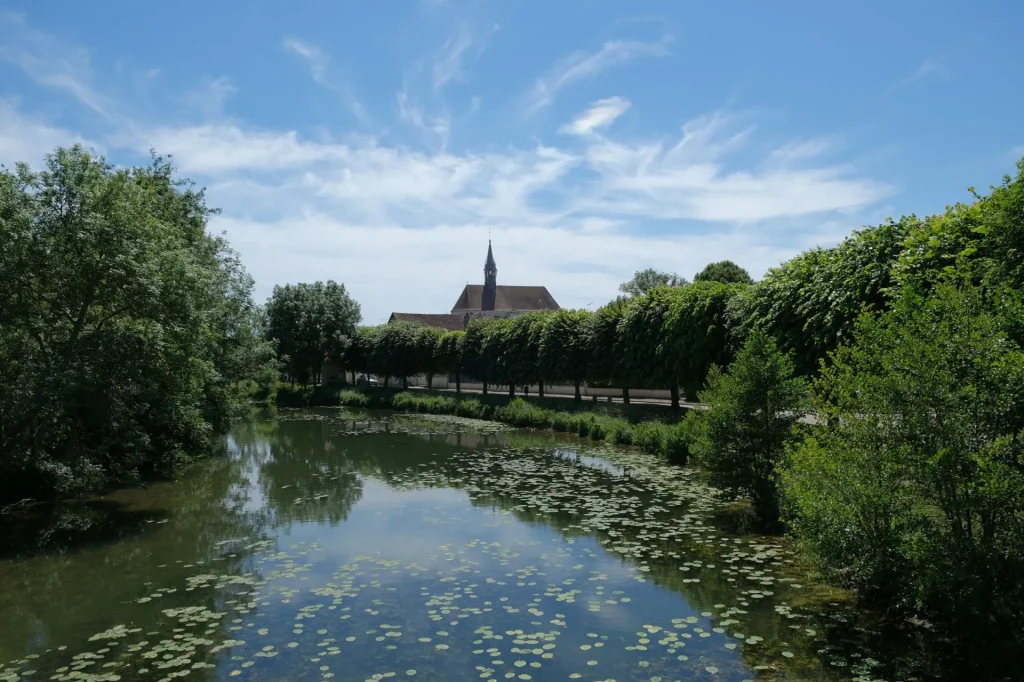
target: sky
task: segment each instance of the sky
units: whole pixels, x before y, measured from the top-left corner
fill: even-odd
[[[596,307],[616,296],[618,284],[650,266],[691,277],[709,262],[730,258],[757,276],[801,251],[835,244],[855,229],[907,214],[929,215],[1001,180],[1024,154],[1023,3],[1015,1],[864,0],[858,3],[569,0],[466,0],[174,2],[28,0],[0,4],[0,163],[38,166],[55,147],[80,143],[118,165],[146,164],[151,150],[171,156],[180,173],[206,188],[208,204],[223,210],[209,221],[211,233],[224,233],[255,281],[254,297],[262,303],[275,285],[329,279],[344,283],[372,325],[394,312],[448,312],[466,283],[481,283],[488,238],[493,241],[499,284],[545,285],[563,307]]]

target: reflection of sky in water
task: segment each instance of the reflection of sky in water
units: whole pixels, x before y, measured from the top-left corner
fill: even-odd
[[[65,644],[69,650],[38,666],[38,679],[49,679],[59,663],[80,652],[126,652],[146,633],[136,658],[164,641],[186,668],[144,669],[135,660],[116,669],[122,680],[174,680],[166,674],[188,668],[190,680],[363,679],[415,669],[415,680],[718,680],[730,682],[751,678],[756,663],[794,665],[779,652],[802,651],[804,663],[795,679],[843,679],[815,664],[814,642],[787,643],[791,626],[778,598],[748,597],[752,575],[725,571],[734,539],[716,535],[716,548],[702,555],[697,546],[710,540],[701,494],[670,510],[678,490],[685,496],[694,489],[682,473],[626,451],[568,443],[563,438],[526,441],[521,433],[471,433],[464,424],[420,424],[285,419],[263,425],[238,427],[227,442],[231,460],[210,461],[181,482],[110,495],[125,506],[121,523],[142,511],[154,515],[128,524],[105,541],[86,544],[69,553],[45,552],[18,562],[0,562],[0,653],[15,656]],[[112,644],[87,638],[118,623],[141,625],[142,631]],[[685,531],[675,544],[660,555],[657,529]],[[213,622],[191,622],[189,612],[167,612],[167,608],[196,608]],[[766,640],[743,642],[736,627]],[[232,643],[213,655],[205,652],[227,638]],[[679,564],[703,556],[706,566]],[[675,513],[667,525],[651,521]],[[740,542],[751,553],[759,541]],[[216,668],[189,667],[206,661]]]
[[[357,597],[344,600],[352,616],[344,621],[316,616],[328,631],[324,638],[358,637],[356,651],[342,647],[350,666],[359,660],[366,666],[446,666],[445,679],[489,679],[475,668],[493,659],[472,653],[483,645],[472,645],[475,629],[488,624],[505,639],[487,642],[499,648],[504,665],[492,666],[496,678],[505,679],[504,672],[525,673],[535,680],[563,680],[576,671],[593,680],[598,672],[621,679],[645,679],[680,669],[679,654],[704,661],[698,670],[713,664],[721,670],[716,679],[731,679],[726,670],[746,674],[737,652],[724,649],[725,635],[702,639],[696,636],[669,655],[666,647],[649,643],[648,651],[624,651],[625,646],[636,645],[644,624],[673,629],[672,620],[696,615],[706,631],[713,626],[693,611],[681,595],[643,580],[641,572],[607,553],[590,537],[567,539],[546,524],[518,522],[510,513],[472,506],[466,492],[449,489],[395,490],[379,480],[364,480],[361,498],[342,525],[330,529],[314,523],[296,524],[288,531],[288,543],[318,546],[322,548],[301,558],[312,565],[298,580],[286,578],[272,584],[303,586],[336,583],[338,566],[354,563],[363,571],[356,579],[365,586]],[[558,633],[552,659],[516,654],[508,630]],[[424,594],[445,594],[459,595],[452,603],[461,607],[492,608],[490,612],[459,619],[456,611],[440,621],[430,621]],[[271,622],[281,622],[301,607],[331,603],[303,590],[284,605],[272,606],[266,614]],[[401,625],[402,637],[375,642],[384,632],[365,634],[383,624]],[[580,589],[573,602],[559,601],[553,587],[563,591]],[[396,651],[381,650],[394,639],[400,640]],[[266,641],[289,640],[288,631]],[[436,643],[444,643],[450,648],[436,652]],[[516,669],[515,660],[525,661],[528,665]],[[508,613],[502,606],[517,608],[519,613]],[[438,660],[422,661],[424,652]],[[459,660],[460,670],[446,668]],[[418,642],[418,637],[431,637],[431,642]],[[541,662],[541,668],[530,667],[529,662]],[[382,567],[377,561],[399,563]],[[544,615],[529,613],[535,607]],[[590,632],[606,639],[587,637]],[[471,594],[460,592],[471,585]]]

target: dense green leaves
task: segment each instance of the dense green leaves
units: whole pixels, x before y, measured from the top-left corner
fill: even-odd
[[[652,268],[635,272],[632,279],[620,285],[619,290],[623,293],[633,296],[639,296],[647,294],[657,287],[673,287],[682,286],[687,283],[685,279],[676,273],[658,271]]]
[[[588,343],[588,326],[590,314],[584,310],[572,310],[562,309],[551,315],[544,325],[540,341],[539,363],[542,375],[550,381],[569,381],[575,385],[577,401],[581,398],[580,383],[585,380],[590,364],[590,349]]]
[[[705,268],[694,277],[694,282],[710,282],[752,284],[753,280],[747,271],[730,260],[724,260],[707,265]]]
[[[77,147],[57,150],[38,174],[23,166],[0,174],[0,351],[0,497],[71,494],[107,483],[171,472],[179,462],[205,451],[257,378],[265,381],[273,371],[272,346],[261,340],[250,295],[252,283],[224,241],[206,233],[207,208],[203,194],[173,178],[173,167],[158,157],[150,167],[117,169]]]
[[[914,216],[856,232],[835,248],[810,250],[771,270],[756,284],[747,300],[745,328],[759,327],[771,333],[785,352],[793,353],[799,374],[810,374],[817,371],[819,364],[852,330],[856,320],[864,308],[880,310],[885,307],[889,290],[893,283],[892,270],[909,230],[917,221]]]
[[[304,384],[319,376],[324,363],[329,361],[341,366],[346,352],[356,334],[356,327],[361,317],[359,305],[349,297],[343,284],[328,281],[293,285],[275,286],[271,297],[266,306],[267,336],[276,343],[279,356],[285,361],[290,375]]]
[[[715,484],[738,489],[751,497],[759,517],[768,524],[778,520],[778,497],[775,480],[775,466],[782,459],[786,446],[795,439],[794,426],[801,416],[806,403],[806,386],[802,379],[794,376],[794,362],[779,351],[773,339],[761,330],[754,330],[726,373],[715,366],[711,372],[706,389],[699,394],[708,409],[691,411],[687,416],[692,425],[690,450],[694,460],[709,472]]]
[[[948,623],[971,627],[986,622],[1012,630],[1024,604],[1024,431],[1024,351],[1008,337],[1007,328],[1019,324],[1022,314],[1019,292],[1008,289],[984,290],[959,281],[939,283],[931,295],[908,289],[885,316],[861,318],[854,343],[840,349],[816,385],[815,407],[825,426],[792,453],[782,475],[791,526],[801,542],[827,571],[857,587],[911,610],[921,610]]]

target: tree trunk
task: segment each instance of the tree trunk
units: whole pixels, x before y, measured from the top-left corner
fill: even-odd
[[[680,407],[680,398],[679,387],[674,385],[671,389],[671,406],[674,411],[679,411]]]
[[[527,397],[529,396],[529,386],[528,384],[523,387],[524,391],[524,396]]]
[[[388,375],[384,375],[383,380],[381,386],[385,388],[388,386],[389,377]]]
[[[482,381],[482,395],[486,396],[488,393],[488,385],[486,381]]]
[[[629,390],[628,386],[622,386],[622,399],[624,405],[630,405],[630,397]]]
[[[581,391],[580,381],[576,379],[575,384],[575,394],[574,398],[575,402],[581,402],[582,398]]]
[[[403,375],[402,380],[402,386],[403,390],[408,390],[408,377]]]
[[[538,385],[538,397],[543,398],[544,396],[544,384],[543,380],[539,380]]]
[[[456,387],[456,392],[457,396],[461,396],[461,375],[459,371],[455,371]]]
[[[427,376],[426,374],[427,382],[427,387],[428,389],[432,389],[433,374],[428,374]]]
[[[515,395],[515,386],[512,382],[509,385],[509,397],[514,399]]]

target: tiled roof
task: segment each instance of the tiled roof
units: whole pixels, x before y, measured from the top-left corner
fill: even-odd
[[[494,308],[497,311],[515,311],[558,310],[560,307],[544,286],[519,286],[497,285]],[[451,310],[481,310],[484,289],[484,285],[467,285]]]
[[[426,314],[393,312],[389,318],[389,322],[396,321],[403,321],[430,327],[439,328],[452,331],[465,329],[465,319],[464,315],[458,314]]]

